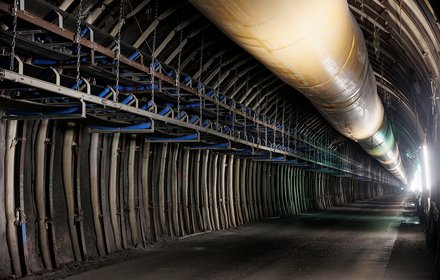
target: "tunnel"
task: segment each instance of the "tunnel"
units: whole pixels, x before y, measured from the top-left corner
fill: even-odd
[[[0,0],[0,279],[414,279],[440,279],[440,224],[439,220],[440,186],[439,96],[440,48],[440,4],[434,0],[59,0]]]

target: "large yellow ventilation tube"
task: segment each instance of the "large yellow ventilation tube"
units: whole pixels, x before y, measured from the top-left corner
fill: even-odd
[[[401,181],[406,184],[406,177],[397,146],[390,127],[384,116],[384,108],[377,94],[375,77],[369,63],[366,47],[360,28],[352,16],[345,0],[189,0],[193,4],[228,36],[256,58],[281,79],[304,94],[335,129],[347,137],[359,142],[368,153],[377,159]]]

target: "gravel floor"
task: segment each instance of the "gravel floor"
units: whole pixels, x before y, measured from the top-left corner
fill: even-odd
[[[337,207],[324,211],[307,213],[288,218],[273,218],[227,231],[212,232],[168,243],[146,250],[135,250],[123,257],[114,257],[101,264],[85,265],[82,270],[89,268],[90,270],[71,276],[68,279],[204,279],[435,279],[440,279],[433,269],[433,259],[426,247],[421,226],[416,223],[410,211],[404,209],[403,204],[405,197],[391,197],[367,201],[361,201],[341,207]],[[49,276],[56,278],[69,275],[73,271],[62,270]]]

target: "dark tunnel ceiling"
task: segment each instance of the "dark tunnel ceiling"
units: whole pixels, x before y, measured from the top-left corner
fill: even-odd
[[[341,136],[323,120],[304,97],[278,79],[253,58],[226,37],[190,4],[186,1],[168,0],[131,0],[126,2],[124,13],[126,20],[122,33],[122,40],[150,54],[155,50],[158,59],[162,62],[178,68],[178,46],[183,45],[181,57],[181,71],[201,80],[205,83],[218,88],[222,92],[273,117],[277,114],[281,119],[280,104],[287,103],[285,118],[296,114],[301,111],[311,125],[315,124],[316,128],[309,128],[311,133],[320,133],[334,137],[336,142],[342,143],[345,139]],[[378,85],[378,92],[385,106],[387,116],[393,125],[396,136],[402,151],[413,150],[423,141],[424,131],[432,129],[432,114],[437,114],[437,100],[432,98],[432,87],[438,85],[440,29],[434,11],[438,6],[422,0],[410,1],[348,0],[351,9],[364,34]],[[103,31],[114,35],[119,16],[120,1],[114,0],[99,1],[83,0],[83,7],[91,12],[91,23]],[[79,1],[74,1],[65,11],[76,17]],[[50,4],[58,6],[64,1],[49,0]],[[142,34],[147,35],[144,40],[138,40]],[[200,75],[201,64],[204,70]],[[202,56],[200,51],[204,47]]]

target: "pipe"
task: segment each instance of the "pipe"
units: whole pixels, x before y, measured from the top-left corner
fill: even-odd
[[[26,213],[25,190],[25,184],[24,180],[25,172],[25,168],[28,163],[26,159],[26,142],[27,130],[28,122],[23,120],[21,139],[19,159],[19,204],[20,210],[24,213]],[[22,240],[23,244],[23,252],[24,270],[26,271],[26,275],[31,275],[32,273],[30,266],[29,257],[29,246],[27,237],[28,233],[26,223],[26,221],[20,221],[21,235]],[[49,172],[49,189],[48,196],[49,194],[50,208],[52,205],[52,188],[51,181],[53,168],[51,168]],[[50,141],[52,142],[51,148],[52,146],[50,157],[50,167],[53,167],[53,163],[54,141]],[[53,241],[55,237],[54,227],[52,222],[50,225],[52,240]],[[56,267],[56,244],[53,242],[54,257],[55,262],[54,266]],[[53,219],[53,210],[50,214],[50,218]]]
[[[137,180],[135,176],[135,170],[136,148],[136,136],[134,133],[131,137],[129,144],[128,165],[128,208],[129,224],[131,231],[132,243],[135,248],[137,247],[139,243],[138,228],[136,220],[136,192],[135,187]]]
[[[188,233],[192,233],[190,222],[191,221],[190,217],[189,206],[190,208],[190,203],[188,198],[189,178],[188,179],[189,173],[189,163],[190,165],[189,158],[190,154],[188,149],[184,149],[183,153],[182,174],[182,198],[183,210],[185,227],[185,231]]]
[[[104,237],[107,253],[108,255],[115,253],[115,246],[112,225],[111,227],[111,222],[109,202],[109,171],[109,149],[108,149],[111,136],[109,135],[104,135],[102,138],[102,143],[100,157],[99,156],[100,164],[100,169],[99,174],[100,178],[99,182],[100,190],[101,216],[102,228],[104,233]]]
[[[13,272],[17,277],[22,276],[22,272],[18,247],[18,243],[16,227],[15,223],[16,219],[15,214],[15,193],[14,188],[15,184],[14,179],[14,173],[16,144],[17,122],[16,120],[11,120],[7,122],[6,135],[5,165],[5,210],[7,227],[6,232],[7,243],[11,260]]]
[[[267,163],[263,163],[262,166],[262,201],[263,213],[263,217],[266,218],[269,216],[268,213],[267,193],[267,177],[268,179],[267,170]]]
[[[172,205],[170,214],[172,219],[174,230],[175,235],[178,236],[182,236],[181,231],[180,233],[179,211],[179,195],[178,182],[180,178],[179,179],[178,172],[178,162],[179,148],[179,144],[175,144],[174,149],[172,156],[172,169],[171,190],[172,188],[171,195],[171,199]]]
[[[167,157],[168,143],[164,143],[162,146],[161,153],[159,171],[158,197],[159,203],[159,217],[161,233],[163,233],[168,234],[168,230],[166,225],[165,208],[165,170],[167,159]]]
[[[230,221],[231,227],[237,227],[236,216],[235,212],[234,191],[234,173],[233,169],[234,161],[234,157],[235,156],[232,155],[228,156],[228,167],[227,172],[228,184],[227,182],[228,188],[228,201],[229,209]]]
[[[73,168],[72,164],[73,160],[72,150],[74,131],[74,125],[70,122],[65,132],[63,143],[63,180],[66,199],[67,212],[68,216],[68,223],[71,239],[74,255],[76,261],[81,261],[82,259],[79,243],[77,231],[75,223],[75,201],[73,181]]]
[[[143,207],[145,219],[146,229],[146,237],[148,241],[153,241],[152,232],[151,206],[150,199],[151,201],[150,195],[150,191],[151,187],[149,183],[150,177],[151,176],[150,171],[150,159],[149,161],[151,146],[150,148],[150,143],[144,141],[142,151],[142,165],[141,170],[142,196]]]
[[[236,197],[236,204],[237,220],[237,224],[239,225],[243,224],[243,217],[241,203],[240,192],[241,194],[240,187],[240,179],[242,175],[242,171],[239,157],[235,157],[235,162],[234,167],[235,165],[234,172],[234,185]]]
[[[278,0],[275,5],[272,1],[260,0],[253,1],[247,0],[189,0],[193,4],[228,36],[261,62],[278,77],[304,94],[333,127],[346,137],[359,142],[364,149],[402,182],[406,184],[406,177],[397,146],[388,123],[384,117],[384,108],[377,94],[376,83],[368,58],[368,54],[361,31],[351,14],[346,0],[327,1],[321,0],[300,1],[296,0]]]
[[[195,207],[195,211],[197,219],[197,225],[198,231],[205,231],[205,229],[201,212],[201,204],[200,202],[201,198],[200,187],[201,183],[200,176],[201,151],[197,150],[195,157],[195,163],[193,175],[194,177],[194,191]]]
[[[99,201],[98,176],[98,160],[99,138],[99,134],[94,133],[91,135],[90,150],[90,193],[92,208],[93,220],[95,231],[97,245],[99,256],[105,256],[106,252],[104,244],[103,233],[101,222],[102,213],[100,209],[101,207]]]
[[[221,229],[227,229],[229,228],[228,217],[226,207],[226,187],[225,180],[226,172],[225,174],[226,168],[226,155],[221,155],[221,159],[219,177],[220,175],[219,196],[220,218]]]
[[[36,160],[35,183],[36,206],[37,210],[38,218],[39,240],[41,249],[41,254],[44,266],[47,269],[52,269],[52,264],[49,246],[48,229],[46,225],[47,218],[46,211],[46,195],[45,184],[46,186],[45,178],[46,170],[45,166],[46,162],[46,142],[48,126],[48,120],[42,120],[37,134],[36,149]]]
[[[213,221],[213,225],[215,230],[220,230],[219,216],[218,201],[217,195],[218,191],[218,183],[217,185],[218,179],[218,154],[214,153],[213,156],[211,169],[212,171],[211,181],[212,191],[212,203]]]
[[[248,159],[244,158],[243,160],[242,158],[242,172],[240,175],[240,194],[241,202],[240,200],[242,211],[243,219],[243,223],[247,223],[250,221],[249,216],[249,212],[247,204],[247,197],[246,193],[247,183],[246,185],[247,174],[246,174],[248,169],[247,165]]]
[[[115,245],[117,250],[122,250],[122,245],[121,236],[118,219],[117,200],[117,169],[119,141],[120,137],[120,133],[113,134],[111,151],[110,166],[109,192],[109,201],[111,222],[114,236],[115,240]]]
[[[200,185],[201,189],[201,194],[203,206],[202,211],[205,230],[212,230],[212,225],[210,219],[209,203],[208,182],[208,172],[209,154],[209,150],[205,150],[203,154],[202,162],[201,183]]]

